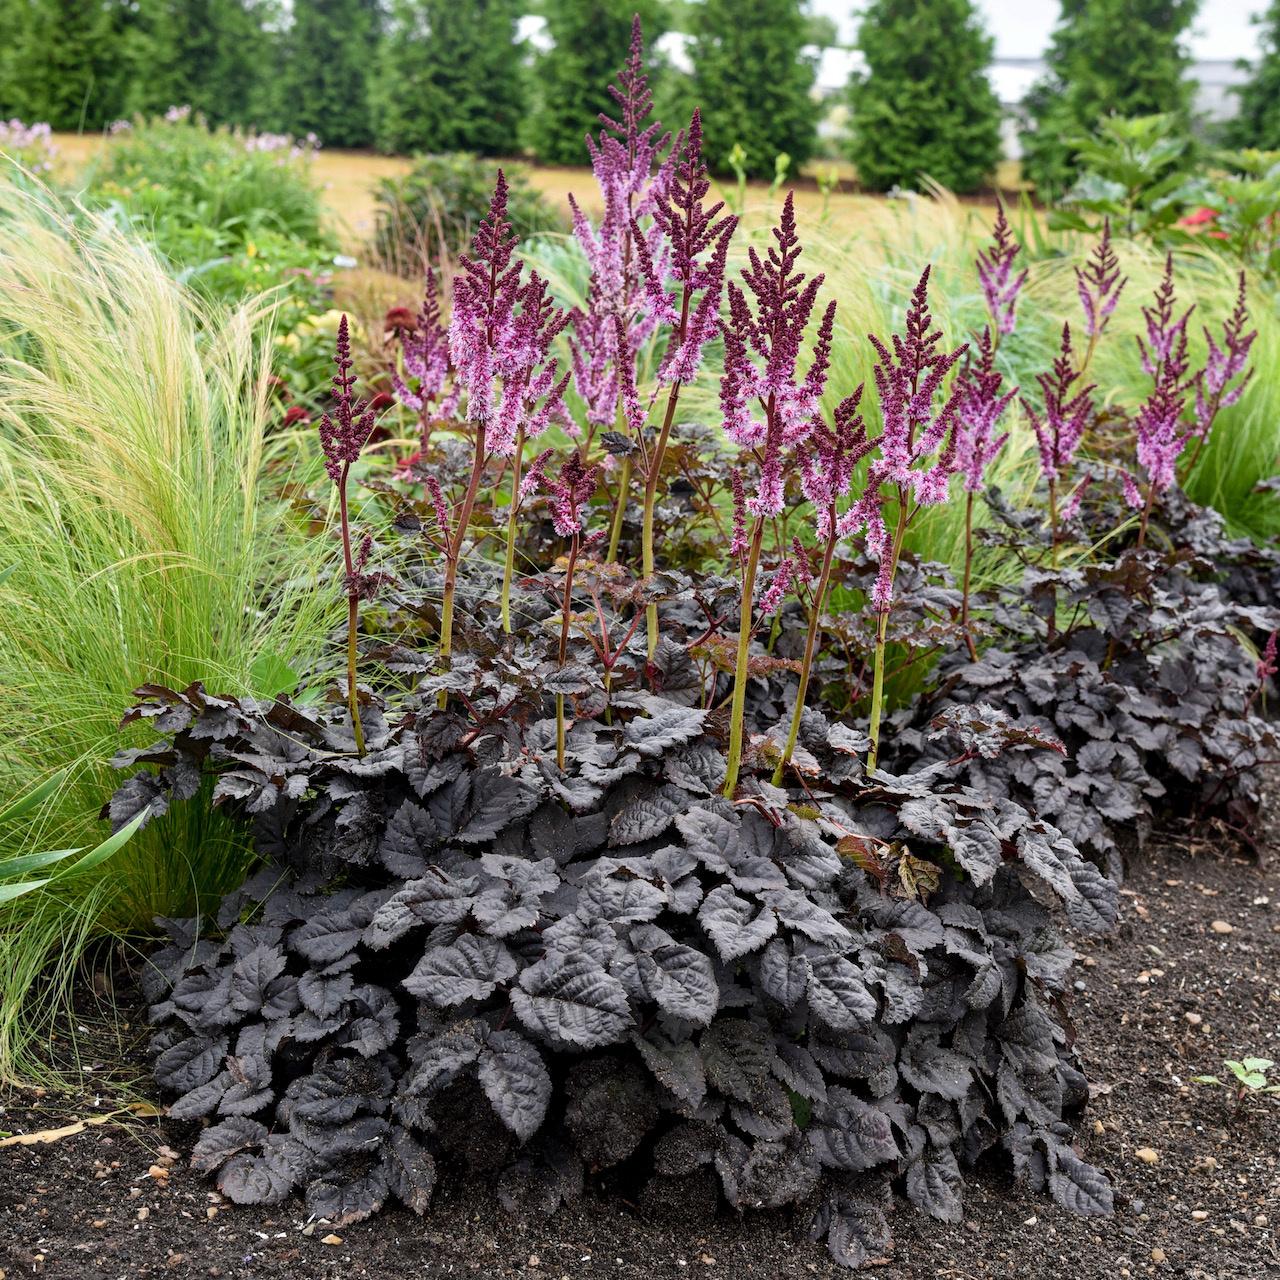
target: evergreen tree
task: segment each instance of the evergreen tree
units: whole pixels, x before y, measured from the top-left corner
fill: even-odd
[[[851,109],[849,154],[862,185],[881,191],[896,185],[915,187],[923,174],[957,192],[971,191],[992,176],[1000,156],[1001,107],[987,75],[994,47],[971,0],[871,0],[856,37],[867,68],[852,78],[849,92]]]
[[[129,113],[155,114],[173,105],[189,104],[214,124],[230,123],[266,127],[275,125],[274,90],[282,10],[278,0],[139,0],[129,35],[129,50],[126,56],[133,69],[125,104]]]
[[[756,176],[773,176],[778,153],[790,155],[792,173],[812,155],[819,107],[812,94],[816,71],[815,59],[802,53],[812,31],[801,0],[705,0],[691,9],[692,102],[701,108],[708,163],[713,169],[726,170],[726,158],[736,143],[745,150],[745,171]]]
[[[1042,193],[1051,195],[1066,189],[1073,177],[1073,140],[1091,132],[1105,113],[1126,116],[1169,113],[1189,121],[1192,87],[1184,75],[1190,60],[1182,42],[1194,18],[1200,0],[1063,0],[1062,14],[1047,56],[1048,75],[1034,87],[1026,102],[1032,125],[1022,134],[1023,170]]]
[[[0,108],[5,116],[18,115],[29,122],[46,121],[58,130],[99,129],[120,113],[123,86],[120,33],[124,15],[120,4],[98,0],[28,0],[6,4],[0,12],[7,19],[0,42],[6,49],[0,64],[4,77],[0,87]]]
[[[598,128],[598,115],[615,107],[607,88],[626,59],[630,43],[632,16],[639,11],[644,25],[646,44],[650,49],[663,29],[658,23],[659,7],[655,0],[544,0],[543,11],[554,46],[537,60],[535,80],[539,98],[528,131],[528,142],[540,160],[555,164],[581,164],[586,159],[585,134]]]
[[[325,146],[358,147],[369,145],[373,139],[368,84],[378,36],[377,0],[293,0],[293,22],[285,38],[286,57],[282,77],[283,126],[298,136],[313,131]]]
[[[392,0],[388,27],[371,92],[377,146],[384,151],[467,152],[508,155],[517,150],[517,131],[523,115],[525,89],[520,47],[516,40],[517,7],[513,0]]]
[[[1233,147],[1280,150],[1280,0],[1273,0],[1268,9],[1253,20],[1261,26],[1259,61],[1251,66],[1249,80],[1238,89],[1239,107],[1237,115],[1226,125],[1225,140]]]

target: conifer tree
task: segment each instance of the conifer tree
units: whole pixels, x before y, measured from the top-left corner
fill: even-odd
[[[849,92],[851,109],[849,155],[862,185],[883,191],[896,185],[918,187],[922,174],[957,192],[972,191],[992,176],[1000,156],[1000,105],[988,76],[994,46],[971,0],[872,0],[862,19],[856,40],[867,67],[852,78]]]
[[[1193,89],[1185,74],[1190,59],[1182,42],[1194,18],[1200,0],[1063,0],[1061,18],[1047,55],[1048,73],[1033,89],[1026,102],[1032,124],[1022,135],[1023,171],[1045,196],[1063,191],[1073,179],[1074,140],[1091,132],[1105,113],[1130,117],[1167,112],[1188,120]]]
[[[1233,147],[1280,150],[1280,0],[1273,0],[1267,10],[1254,18],[1261,28],[1258,61],[1251,66],[1249,79],[1237,90],[1239,102],[1238,112],[1225,129],[1225,140]]]
[[[58,130],[98,129],[119,114],[123,85],[120,62],[120,5],[94,0],[29,0],[25,3],[7,3],[0,12],[0,45],[6,50],[0,57],[0,109],[6,117],[16,114],[29,122],[46,121]]]
[[[282,125],[298,136],[314,132],[325,146],[360,147],[371,144],[373,137],[369,97],[369,80],[376,53],[378,33],[378,0],[293,0],[293,21],[285,37],[285,62],[282,77]]]
[[[525,89],[520,47],[516,39],[517,7],[513,0],[392,0],[388,26],[371,89],[377,146],[390,152],[474,152],[482,154],[509,154],[516,150],[518,129],[523,113]]]
[[[633,14],[640,13],[644,26],[646,45],[650,48],[663,30],[657,0],[544,0],[543,10],[553,47],[537,59],[534,81],[538,97],[526,138],[540,160],[554,164],[583,164],[585,157],[585,135],[599,127],[598,115],[614,108],[607,88],[629,52]]]
[[[773,176],[777,155],[788,154],[792,173],[813,154],[819,106],[812,95],[816,71],[815,59],[803,53],[811,31],[802,0],[705,0],[691,9],[692,102],[701,108],[708,165],[725,171],[727,154],[738,143],[746,154],[744,169],[754,176]]]

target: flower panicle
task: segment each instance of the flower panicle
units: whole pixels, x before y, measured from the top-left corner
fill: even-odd
[[[1036,437],[1042,474],[1048,481],[1055,481],[1068,472],[1094,414],[1093,397],[1095,384],[1084,384],[1082,374],[1076,370],[1070,325],[1064,323],[1059,355],[1055,359],[1050,373],[1037,374],[1036,380],[1041,389],[1043,406],[1039,411],[1023,397],[1022,402]]]
[[[599,464],[586,464],[577,449],[570,451],[561,465],[558,477],[554,481],[549,477],[548,466],[552,455],[550,450],[540,455],[531,467],[525,482],[529,491],[540,489],[548,495],[553,527],[560,536],[570,538],[582,533],[586,508],[596,491],[600,470]]]
[[[327,473],[336,484],[340,482],[347,468],[357,460],[373,429],[376,414],[365,400],[356,398],[354,391],[356,378],[351,348],[348,317],[344,314],[339,321],[334,362],[338,370],[332,377],[334,411],[324,413],[319,428],[319,435]]]
[[[1008,439],[1008,433],[995,435],[996,427],[1005,411],[1018,394],[1017,388],[1001,393],[1002,376],[994,365],[995,343],[990,328],[985,328],[979,339],[977,360],[971,359],[956,380],[961,395],[955,412],[959,426],[957,439],[959,470],[964,474],[964,488],[969,494],[980,493],[985,486],[985,471]]]
[[[783,509],[785,459],[809,437],[826,383],[835,316],[834,301],[824,309],[807,374],[799,374],[799,363],[823,276],[807,277],[795,268],[802,251],[796,229],[793,195],[789,193],[765,257],[752,248],[742,275],[742,285],[728,284],[729,318],[724,322],[725,358],[720,392],[725,432],[740,448],[758,450],[760,463],[757,490],[746,506],[756,516],[773,516]],[[752,406],[762,406],[762,416],[757,417]]]
[[[1128,279],[1121,274],[1118,258],[1111,244],[1110,219],[1104,219],[1102,235],[1083,268],[1075,268],[1077,290],[1085,316],[1085,335],[1091,342],[1100,337],[1116,307]]]
[[[1280,663],[1277,658],[1277,631],[1273,630],[1268,637],[1264,649],[1257,662],[1256,671],[1257,678],[1260,683],[1276,675],[1280,670]]]
[[[1175,483],[1177,462],[1193,431],[1184,429],[1183,418],[1189,393],[1187,324],[1193,308],[1178,316],[1172,254],[1167,257],[1163,278],[1156,290],[1152,306],[1143,308],[1147,336],[1137,338],[1144,369],[1152,379],[1152,389],[1134,417],[1137,459],[1154,494],[1163,493]]]
[[[423,299],[416,316],[407,314],[407,308],[393,308],[387,315],[387,328],[399,336],[405,372],[417,382],[416,390],[410,388],[398,370],[392,370],[391,381],[397,398],[414,412],[423,413],[435,406],[438,400],[440,416],[449,417],[456,411],[460,390],[456,387],[445,397],[445,390],[452,372],[448,329],[442,321],[435,268],[428,267],[425,274]]]
[[[819,416],[815,416],[810,432],[799,457],[802,490],[815,509],[816,534],[819,540],[825,540],[835,531],[832,523],[837,503],[851,491],[856,465],[874,450],[876,441],[868,437],[865,420],[859,408],[864,389],[861,383],[851,395],[842,400],[835,408],[830,426]]]
[[[1247,288],[1246,276],[1244,270],[1240,271],[1235,309],[1223,325],[1220,345],[1206,326],[1203,330],[1206,342],[1207,356],[1205,366],[1195,378],[1195,434],[1202,439],[1208,436],[1218,412],[1236,404],[1254,374],[1254,368],[1247,365],[1250,350],[1258,335],[1257,329],[1248,329]]]
[[[998,207],[991,245],[978,252],[976,266],[986,305],[992,321],[1000,335],[1012,334],[1016,326],[1016,309],[1020,293],[1028,275],[1026,267],[1014,275],[1014,263],[1022,248],[1014,238],[1002,202]]]

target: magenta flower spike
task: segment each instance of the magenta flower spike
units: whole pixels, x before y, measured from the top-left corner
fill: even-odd
[[[997,334],[1003,336],[1011,334],[1016,326],[1016,308],[1020,292],[1029,274],[1025,268],[1015,275],[1013,269],[1015,261],[1022,247],[1014,240],[1003,207],[1000,203],[993,231],[993,240],[990,247],[979,251],[976,266],[986,305]]]
[[[435,269],[428,268],[425,276],[424,295],[413,329],[401,330],[401,346],[405,373],[417,383],[416,389],[411,389],[398,370],[392,370],[391,381],[397,398],[421,418],[425,435],[429,417],[434,412],[443,417],[451,417],[456,410],[460,391],[457,387],[445,394],[452,368],[449,347],[449,333],[441,318]]]
[[[1192,432],[1184,428],[1182,420],[1190,389],[1187,326],[1194,307],[1177,316],[1172,254],[1166,257],[1165,272],[1155,294],[1153,306],[1143,308],[1146,334],[1137,338],[1143,370],[1152,378],[1152,390],[1134,417],[1137,459],[1147,478],[1145,499],[1134,483],[1125,484],[1126,499],[1143,513],[1138,545],[1144,545],[1148,519],[1156,497],[1176,483],[1177,462]]]
[[[958,423],[957,452],[958,467],[964,477],[964,488],[969,495],[982,492],[985,487],[985,471],[1008,439],[1008,432],[998,436],[994,433],[1000,419],[1017,394],[1017,388],[1001,394],[1002,376],[994,367],[995,343],[988,328],[984,330],[978,341],[978,359],[967,366],[956,381],[961,394],[955,411]]]
[[[373,429],[376,414],[366,401],[357,399],[354,393],[355,377],[347,316],[340,318],[336,341],[335,364],[338,370],[332,377],[334,410],[324,414],[318,430],[326,471],[338,490],[340,527],[344,564],[344,580],[348,603],[347,638],[347,700],[357,754],[364,756],[365,742],[360,716],[356,681],[358,612],[361,599],[372,595],[381,578],[365,573],[372,547],[372,539],[366,536],[353,551],[347,489],[351,465],[357,461]]]
[[[1247,365],[1249,352],[1258,335],[1257,330],[1248,330],[1247,289],[1245,271],[1240,272],[1236,307],[1223,326],[1221,346],[1206,326],[1203,330],[1207,349],[1206,365],[1195,378],[1194,435],[1198,438],[1188,470],[1193,469],[1212,430],[1213,424],[1219,412],[1234,405],[1240,398],[1255,371]]]
[[[642,574],[648,579],[654,572],[654,513],[658,484],[682,386],[695,378],[705,347],[720,330],[719,311],[726,270],[728,244],[738,221],[731,215],[721,216],[723,201],[703,207],[711,185],[702,154],[701,116],[695,109],[688,129],[678,137],[654,187],[652,206],[654,241],[647,240],[636,217],[631,218],[631,244],[637,259],[647,312],[668,331],[664,356],[658,372],[658,387],[667,386],[666,408],[656,439],[651,442],[641,433],[639,440],[645,482],[641,537]],[[651,660],[658,644],[658,605],[646,606],[646,649]]]
[[[967,343],[949,353],[941,351],[942,331],[934,329],[928,302],[929,270],[927,266],[912,294],[903,335],[893,335],[889,347],[873,334],[868,336],[879,357],[873,372],[882,414],[882,432],[878,439],[879,457],[871,464],[865,493],[841,518],[841,536],[850,536],[865,529],[868,549],[880,562],[881,571],[873,590],[872,605],[876,612],[884,616],[892,606],[892,584],[900,535],[891,538],[883,519],[881,487],[887,483],[899,490],[899,528],[904,533],[912,499],[918,508],[947,501],[950,477],[959,470],[959,411],[964,389],[957,385],[939,401],[945,379],[968,349]]]
[[[1127,280],[1120,272],[1119,261],[1111,245],[1110,223],[1108,218],[1104,222],[1101,238],[1091,253],[1084,267],[1075,269],[1077,290],[1085,316],[1085,335],[1088,343],[1081,367],[1082,374],[1087,370],[1097,343],[1117,305]]]
[[[637,354],[656,329],[659,317],[644,305],[644,288],[632,239],[632,221],[648,218],[666,173],[654,167],[670,138],[657,122],[649,123],[653,100],[644,68],[643,36],[638,15],[634,18],[629,58],[609,91],[617,105],[617,119],[601,112],[599,137],[586,136],[586,144],[605,210],[597,226],[593,225],[570,195],[574,232],[592,271],[586,307],[574,312],[572,341],[576,385],[585,402],[589,422],[600,427],[614,424],[626,366],[633,379]],[[653,226],[644,234],[650,254],[659,251],[660,231]]]
[[[1050,373],[1036,375],[1042,394],[1043,408],[1039,411],[1023,397],[1022,403],[1037,439],[1041,470],[1051,489],[1051,523],[1055,518],[1052,501],[1059,487],[1058,482],[1067,476],[1094,412],[1092,397],[1094,384],[1083,385],[1083,374],[1075,369],[1070,325],[1064,324],[1060,352],[1055,359]]]

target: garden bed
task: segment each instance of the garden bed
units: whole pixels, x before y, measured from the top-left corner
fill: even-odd
[[[952,1226],[906,1211],[893,1214],[895,1273],[911,1277],[1068,1276],[1080,1280],[1153,1274],[1258,1280],[1279,1268],[1280,1104],[1259,1101],[1234,1116],[1227,1094],[1190,1082],[1192,1076],[1219,1069],[1222,1058],[1274,1049],[1280,957],[1280,848],[1272,831],[1270,861],[1258,866],[1196,838],[1163,838],[1136,859],[1124,892],[1124,923],[1108,938],[1075,941],[1084,956],[1074,1014],[1084,1068],[1096,1091],[1078,1135],[1084,1157],[1110,1174],[1118,1195],[1114,1219],[1078,1219],[1039,1195],[1010,1189],[1003,1171],[980,1172],[968,1181],[963,1223]],[[82,1280],[169,1275],[232,1277],[489,1276],[643,1277],[669,1275],[800,1277],[844,1274],[805,1233],[806,1214],[703,1215],[690,1206],[629,1206],[589,1195],[548,1221],[505,1215],[487,1188],[443,1182],[424,1220],[399,1207],[337,1231],[341,1244],[322,1244],[330,1229],[311,1224],[299,1197],[277,1208],[240,1208],[221,1202],[207,1180],[180,1160],[166,1167],[163,1149],[189,1150],[193,1126],[138,1120],[95,1128],[48,1145],[9,1148],[0,1159],[0,1266],[12,1277],[34,1275]],[[120,1105],[108,1095],[39,1099],[27,1094],[9,1097],[0,1127],[17,1133],[52,1128]],[[131,1067],[145,1080],[144,1034],[131,1062],[98,1061],[100,1076]],[[1135,1153],[1148,1147],[1159,1157],[1149,1165]],[[1214,932],[1214,921],[1230,923],[1232,933]],[[147,1175],[158,1160],[168,1176]]]

